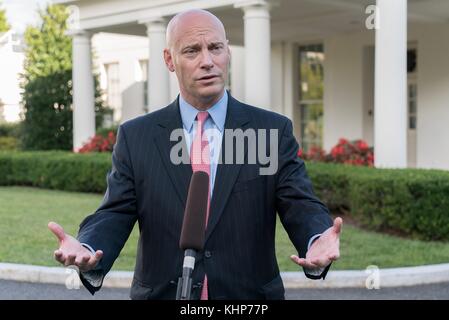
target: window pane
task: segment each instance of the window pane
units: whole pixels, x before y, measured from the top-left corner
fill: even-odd
[[[321,147],[322,143],[323,119],[323,106],[321,102],[317,104],[301,104],[301,137],[302,145],[304,150],[308,150],[310,147],[315,146]]]
[[[414,100],[410,100],[409,103],[409,111],[410,115],[415,115],[416,113],[416,101]]]
[[[300,51],[300,74],[301,100],[312,100],[317,99],[321,100],[323,95],[323,85],[324,73],[323,66],[324,56],[323,52],[311,51],[307,51],[310,49],[302,48],[306,51]]]
[[[417,61],[417,54],[416,49],[412,49],[407,51],[407,71],[408,73],[412,73],[416,71]]]
[[[409,119],[409,129],[413,130],[416,129],[416,116],[410,116]]]
[[[416,84],[409,84],[408,88],[409,98],[413,98],[412,99],[416,97]]]
[[[148,60],[146,59],[142,60],[139,61],[139,62],[141,70],[142,78],[141,76],[141,81],[147,81],[148,77]]]
[[[417,105],[417,87],[416,83],[409,83],[408,88],[408,105],[409,129],[412,130],[416,129]]]
[[[111,63],[105,65],[106,74],[107,80],[107,103],[109,107],[113,109],[114,115],[114,121],[120,121],[121,117],[121,97],[120,86],[119,67],[119,63]]]

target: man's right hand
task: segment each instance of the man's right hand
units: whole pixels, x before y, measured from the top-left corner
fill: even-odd
[[[103,256],[103,252],[101,250],[97,250],[94,254],[89,250],[82,245],[78,240],[71,236],[65,233],[61,226],[54,222],[49,222],[48,227],[55,235],[57,237],[59,244],[59,249],[54,251],[54,256],[57,261],[66,266],[74,265],[78,267],[80,271],[85,272],[92,270],[96,266]]]

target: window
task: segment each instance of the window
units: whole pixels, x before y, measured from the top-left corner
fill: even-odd
[[[410,130],[415,130],[416,128],[417,114],[417,87],[416,82],[411,82],[411,80],[408,84],[408,116],[409,120],[408,122],[408,126]]]
[[[315,45],[299,46],[299,102],[298,100],[300,119],[300,137],[302,149],[306,152],[312,147],[322,147],[323,133],[323,92],[324,70],[323,66],[324,58],[323,46],[320,44]]]
[[[143,86],[144,104],[144,111],[148,113],[148,70],[149,66],[148,63],[148,59],[143,59],[145,60],[139,60],[139,64],[140,68],[141,76],[139,81],[143,81]]]
[[[120,86],[119,67],[119,63],[108,63],[110,64],[105,64],[105,68],[107,81],[106,94],[107,92],[107,105],[112,109],[114,113],[113,117],[114,121],[119,122],[121,118],[121,97]]]
[[[148,79],[148,59],[143,59],[145,60],[139,60],[139,63],[141,74],[139,81],[147,81]]]
[[[414,49],[410,49],[408,50],[407,51],[407,73],[415,73],[416,71],[417,63],[417,59],[416,50]]]

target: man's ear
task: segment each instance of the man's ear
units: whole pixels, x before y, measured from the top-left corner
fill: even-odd
[[[164,51],[164,60],[166,65],[170,72],[174,72],[175,70],[173,60],[173,58],[171,54],[169,49],[167,48],[165,48]]]

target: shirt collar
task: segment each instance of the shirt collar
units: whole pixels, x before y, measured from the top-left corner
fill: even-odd
[[[210,116],[217,127],[221,132],[223,131],[225,122],[227,109],[228,99],[228,95],[226,89],[223,95],[217,103],[207,110]],[[195,119],[199,110],[194,107],[184,100],[180,94],[179,99],[179,103],[181,116],[184,129],[191,132]]]

